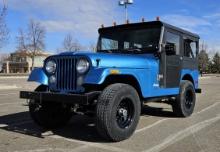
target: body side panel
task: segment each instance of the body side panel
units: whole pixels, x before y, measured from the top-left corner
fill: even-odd
[[[129,75],[134,77],[137,81],[138,82],[141,89],[142,96],[145,98],[170,95],[175,95],[179,93],[179,88],[161,88],[159,87],[159,83],[157,78],[159,70],[159,61],[157,61],[151,63],[151,68],[149,69],[138,69],[118,68],[95,68],[91,69],[85,78],[84,81],[85,84],[102,84],[105,80],[107,76],[111,75],[111,70],[115,70],[119,71],[118,75]]]

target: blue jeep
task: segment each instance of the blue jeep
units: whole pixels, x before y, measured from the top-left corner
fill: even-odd
[[[196,98],[196,93],[201,93],[198,83],[198,60],[197,56],[199,52],[199,36],[184,30],[165,23],[160,21],[153,21],[130,24],[116,25],[109,27],[103,27],[99,29],[99,36],[96,53],[87,52],[68,52],[55,55],[49,57],[45,60],[43,68],[33,70],[28,80],[40,83],[34,92],[20,91],[20,98],[28,99],[30,115],[37,124],[43,127],[50,128],[60,127],[67,123],[74,114],[86,114],[95,116],[97,130],[100,135],[109,140],[114,141],[120,141],[128,138],[132,135],[136,128],[139,120],[143,103],[151,101],[165,101],[172,105],[175,115],[181,117],[186,117],[191,115],[194,109]]]

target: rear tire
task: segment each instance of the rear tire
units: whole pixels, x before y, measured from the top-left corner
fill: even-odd
[[[113,141],[119,141],[124,140],[130,137],[134,132],[137,126],[139,120],[141,109],[141,104],[137,91],[131,86],[130,85],[117,83],[118,84],[113,84],[105,88],[101,95],[99,96],[97,105],[96,114],[96,125],[98,133],[103,137],[108,140]]]
[[[29,107],[29,112],[31,117],[34,121],[37,124],[42,127],[47,129],[51,129],[58,128],[63,126],[71,119],[72,115],[70,107],[67,106],[60,103],[46,102],[42,101],[42,103],[38,102],[40,101],[30,100]],[[46,86],[40,86],[34,91],[46,91]]]
[[[187,117],[191,115],[193,113],[195,105],[196,99],[196,95],[195,90],[193,84],[189,81],[185,80],[187,81],[182,81],[180,85],[180,92],[178,96],[177,95],[175,102],[174,100],[172,104],[173,112],[174,112],[176,116],[183,117]]]

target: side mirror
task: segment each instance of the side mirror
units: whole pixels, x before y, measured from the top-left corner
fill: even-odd
[[[175,55],[176,53],[176,47],[174,43],[167,43],[165,46],[165,51],[167,55]]]

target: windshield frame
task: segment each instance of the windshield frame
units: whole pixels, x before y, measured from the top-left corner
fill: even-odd
[[[143,54],[156,53],[160,51],[161,51],[161,41],[163,38],[163,25],[161,24],[152,24],[154,25],[148,24],[144,24],[144,26],[129,26],[131,25],[123,26],[119,26],[107,28],[99,29],[99,36],[97,44],[97,48],[96,50],[97,52],[112,53],[117,53],[128,54],[132,53],[137,54]],[[151,50],[148,48],[132,48],[124,49],[126,48],[120,49],[119,48],[115,49],[111,50],[111,49],[106,50],[102,50],[101,47],[101,40],[104,34],[107,33],[113,33],[118,31],[122,31],[123,32],[127,30],[129,33],[129,30],[134,32],[140,30],[155,29],[158,28],[158,41],[156,45],[157,47],[151,49]],[[124,42],[126,42],[125,40]]]

